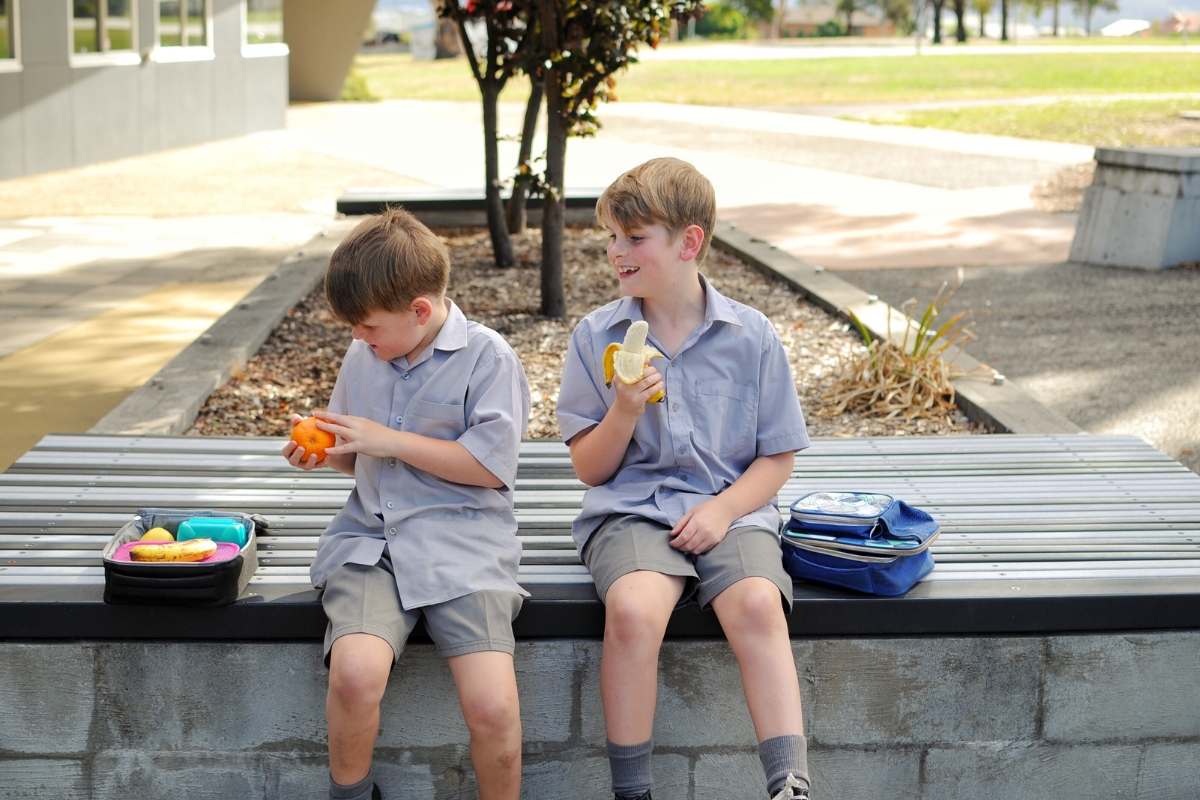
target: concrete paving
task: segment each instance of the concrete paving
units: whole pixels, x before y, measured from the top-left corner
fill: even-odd
[[[1193,326],[1198,272],[1179,271],[1158,275],[1064,266],[1074,229],[1074,214],[1047,215],[1030,207],[1031,183],[1067,165],[1091,159],[1092,148],[862,123],[789,113],[649,104],[616,104],[600,112],[606,126],[596,138],[569,143],[567,182],[573,186],[603,186],[631,166],[658,155],[673,155],[693,161],[716,185],[721,216],[809,261],[845,274],[865,289],[898,302],[920,287],[931,297],[939,268],[968,267],[969,282],[961,297],[1009,322],[1007,326],[978,325],[984,337],[971,351],[1024,384],[1039,400],[1092,431],[1140,434],[1174,457],[1187,460],[1200,414],[1195,362],[1186,353],[1200,351],[1200,333]],[[287,128],[217,144],[240,166],[206,182],[164,181],[159,174],[170,164],[156,155],[120,162],[132,186],[140,169],[159,191],[121,208],[136,215],[139,203],[156,205],[152,215],[206,203],[214,217],[258,191],[266,180],[288,210],[249,219],[274,219],[293,248],[333,213],[334,199],[348,186],[478,186],[483,173],[480,111],[476,103],[393,101],[375,104],[327,104],[292,107]],[[40,248],[27,232],[39,224],[26,218],[0,226],[0,259],[10,276],[1,290],[14,293],[10,309],[31,305],[28,323],[0,327],[0,369],[38,339],[64,334],[54,326],[111,310],[94,280],[129,301],[134,293],[120,283],[140,273],[87,255],[60,263],[44,252],[74,245],[52,238],[69,232],[46,226]],[[1045,345],[1078,335],[1079,342],[1101,337],[1090,361],[1071,348]],[[222,250],[197,245],[157,257],[165,276],[171,260]],[[518,132],[522,108],[506,105],[500,114],[503,133]],[[315,186],[299,160],[327,169],[330,178]],[[92,302],[91,311],[68,311],[63,294]],[[106,214],[99,192],[91,207],[72,206],[74,214]],[[501,165],[516,163],[516,143],[501,142]],[[36,310],[60,320],[31,332]],[[1024,322],[1051,318],[1060,316],[1046,341],[1047,327]],[[118,229],[125,223],[88,218],[88,225]],[[1100,393],[1109,405],[1102,414],[1087,393]],[[1149,392],[1113,392],[1112,387],[1153,387]],[[1129,341],[1130,351],[1108,348],[1113,339]],[[285,252],[265,245],[246,250],[262,254]],[[211,170],[218,170],[222,159],[210,158]],[[1029,367],[1017,362],[1028,352]]]

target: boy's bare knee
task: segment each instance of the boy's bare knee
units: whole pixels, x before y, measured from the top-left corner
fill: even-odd
[[[499,694],[472,701],[463,708],[465,721],[472,738],[496,741],[515,738],[517,744],[516,749],[518,753],[521,731],[519,703],[516,697],[505,694]]]
[[[723,618],[723,628],[732,623],[738,630],[757,633],[772,631],[782,623],[786,627],[780,591],[769,579],[754,577],[742,580],[730,587],[713,601],[714,608]]]
[[[663,626],[655,610],[647,607],[632,596],[626,595],[618,598],[611,598],[606,606],[605,638],[625,646],[660,642],[663,635]]]
[[[380,647],[375,647],[373,653],[364,653],[348,642],[346,647],[337,647],[331,659],[329,678],[329,696],[345,708],[366,708],[378,706],[385,692],[391,665],[390,655],[386,658]]]

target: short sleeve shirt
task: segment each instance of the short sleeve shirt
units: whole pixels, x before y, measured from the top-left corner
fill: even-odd
[[[530,414],[530,396],[524,372],[516,354],[498,333],[468,320],[451,301],[448,318],[430,346],[409,363],[405,357],[383,362],[361,341],[355,341],[346,353],[330,402],[330,411],[367,418],[393,429],[460,443],[505,485],[500,489],[460,484],[441,479],[396,459],[356,455],[355,486],[346,504],[321,536],[310,574],[314,586],[320,588],[332,572],[346,563],[374,565],[387,547],[403,608],[410,609],[439,603],[485,589],[525,593],[516,582],[521,551],[512,504],[520,441]]]
[[[582,512],[573,525],[573,538],[581,554],[589,536],[609,514],[635,514],[672,527],[690,509],[720,493],[738,479],[757,457],[804,449],[810,444],[791,372],[782,344],[770,321],[757,310],[721,295],[701,276],[706,296],[705,320],[687,339],[673,358],[651,361],[665,381],[665,403],[649,404],[636,426],[620,467],[608,482],[585,492]],[[643,319],[640,300],[626,297],[590,313],[575,328],[565,362],[556,415],[565,441],[600,423],[616,399],[615,388],[605,387],[602,356],[610,343],[621,342],[630,323]],[[776,500],[735,521],[731,527],[754,525],[778,530],[781,521]],[[650,343],[663,350],[651,332]]]

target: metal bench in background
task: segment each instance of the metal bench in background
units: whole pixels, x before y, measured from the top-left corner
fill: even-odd
[[[782,508],[810,490],[852,490],[888,493],[929,511],[942,525],[933,573],[905,596],[886,600],[798,582],[790,625],[792,636],[1003,633],[1200,628],[1200,478],[1134,436],[986,436],[818,440],[797,458],[795,471],[779,497]],[[0,477],[0,639],[320,639],[325,623],[317,594],[307,582],[318,536],[351,490],[352,479],[328,470],[306,473],[290,468],[278,455],[281,439],[51,435]],[[230,606],[208,610],[104,605],[100,547],[139,507],[236,509],[265,516],[272,527],[260,540],[260,567],[243,597]],[[522,445],[515,503],[523,549],[520,580],[533,596],[516,622],[518,637],[598,637],[603,633],[603,612],[588,574],[577,558],[569,532],[585,488],[575,477],[564,444],[529,440]],[[715,617],[692,606],[675,613],[668,636],[721,635]]]

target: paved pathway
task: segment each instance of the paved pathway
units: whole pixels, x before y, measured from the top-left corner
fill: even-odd
[[[809,260],[846,273],[861,286],[897,302],[937,281],[927,270],[967,265],[968,283],[1008,326],[987,327],[988,345],[972,349],[986,359],[1019,354],[1000,363],[1010,378],[1024,382],[1044,402],[1094,431],[1139,433],[1176,458],[1200,447],[1193,420],[1200,419],[1200,390],[1194,365],[1156,344],[1167,330],[1192,352],[1200,351],[1200,333],[1174,320],[1200,297],[1200,270],[1162,275],[1062,267],[1074,229],[1074,215],[1046,215],[1029,207],[1030,184],[1068,164],[1090,160],[1091,148],[861,123],[790,113],[621,103],[601,110],[605,126],[597,138],[569,143],[568,185],[601,187],[635,164],[657,155],[675,155],[695,162],[717,187],[721,215]],[[117,360],[178,334],[159,354],[164,361],[202,330],[201,315],[171,305],[188,286],[224,284],[222,299],[207,305],[213,319],[286,252],[315,231],[341,191],[355,185],[478,186],[483,171],[480,114],[476,103],[394,102],[292,107],[288,128],[221,143],[207,182],[161,180],[171,160],[149,156],[120,163],[129,185],[157,179],[155,195],[124,205],[131,213],[153,201],[156,215],[175,203],[211,208],[208,218],[12,220],[0,223],[0,289],[8,321],[0,320],[0,375],[14,376],[0,392],[0,413],[51,407],[55,398],[74,397],[68,416],[44,415],[57,430],[84,430],[132,387],[112,389],[106,380],[125,373],[134,387],[158,369],[143,358],[144,378]],[[73,369],[97,373],[73,388],[55,388],[56,377],[37,377],[48,389],[35,397],[26,378],[65,353]],[[217,217],[269,181],[288,209],[275,214]],[[1050,336],[1104,338],[1101,358],[1081,362],[1076,351],[1046,344],[1044,321],[1060,316]],[[43,181],[82,180],[82,172],[22,180],[21,192],[30,193]],[[518,131],[522,108],[505,106],[500,117],[504,132]],[[1084,413],[1098,403],[1082,387],[1112,403],[1102,416]],[[503,142],[501,164],[515,164],[516,143]],[[74,214],[104,213],[103,192],[97,191],[94,211],[75,205]],[[1154,387],[1136,397],[1105,386]],[[1073,322],[1124,319],[1119,329]],[[241,153],[236,169],[218,172],[232,153]],[[1169,386],[1151,379],[1156,372],[1178,376]],[[1138,294],[1164,298],[1158,303],[1129,303]],[[1106,348],[1124,336],[1137,348]],[[312,169],[323,169],[327,178],[313,184]],[[192,309],[208,303],[196,293]]]

